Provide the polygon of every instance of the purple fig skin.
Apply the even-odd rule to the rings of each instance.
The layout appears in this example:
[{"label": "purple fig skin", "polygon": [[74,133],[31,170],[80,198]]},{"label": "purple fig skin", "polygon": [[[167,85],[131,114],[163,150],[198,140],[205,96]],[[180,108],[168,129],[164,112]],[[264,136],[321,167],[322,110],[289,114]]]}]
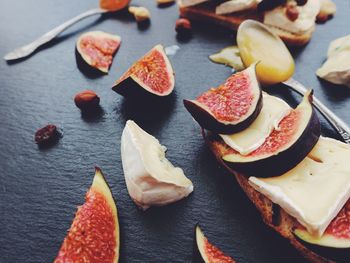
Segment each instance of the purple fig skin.
[{"label": "purple fig skin", "polygon": [[194,103],[190,100],[183,99],[183,102],[186,109],[199,124],[203,128],[219,134],[233,134],[241,131],[245,129],[256,119],[259,114],[261,110],[263,105],[262,94],[261,90],[260,90],[258,102],[255,109],[252,114],[242,121],[236,124],[225,124],[219,121],[213,116],[204,109]]},{"label": "purple fig skin", "polygon": [[294,233],[295,239],[308,249],[317,254],[327,259],[332,260],[336,262],[343,263],[349,262],[350,254],[350,248],[345,248],[327,247],[319,245],[309,243],[303,240],[296,235]]},{"label": "purple fig skin", "polygon": [[271,155],[262,159],[250,162],[234,163],[223,160],[222,155],[213,145],[213,141],[222,140],[215,134],[211,133],[202,132],[204,138],[209,147],[221,164],[230,171],[238,172],[247,176],[268,177],[279,176],[292,169],[305,158],[316,144],[321,134],[320,123],[315,110],[312,106],[312,94],[310,94],[308,102],[312,108],[312,113],[305,129],[302,133],[289,148],[275,155]]},{"label": "purple fig skin", "polygon": [[133,77],[129,76],[128,77],[119,83],[112,87],[112,90],[125,97],[140,98],[151,97],[156,98],[165,97],[169,96],[172,92],[174,88],[174,86],[170,87],[170,89],[167,93],[163,95],[154,93],[146,89],[134,80]]}]

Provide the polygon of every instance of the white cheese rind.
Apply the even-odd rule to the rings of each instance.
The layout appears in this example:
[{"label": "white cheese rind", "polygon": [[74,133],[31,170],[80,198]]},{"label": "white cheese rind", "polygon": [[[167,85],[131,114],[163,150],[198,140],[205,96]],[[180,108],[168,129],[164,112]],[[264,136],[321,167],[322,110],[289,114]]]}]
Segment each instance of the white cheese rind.
[{"label": "white cheese rind", "polygon": [[269,26],[273,26],[292,33],[299,34],[303,34],[307,32],[313,28],[315,24],[316,17],[320,10],[320,0],[308,0],[304,6],[297,6],[299,13],[299,17],[295,21],[291,21],[286,14],[286,6],[281,6],[277,7],[270,11],[265,12],[264,17],[264,24]]},{"label": "white cheese rind", "polygon": [[283,175],[277,177],[265,178],[250,177],[249,182],[252,187],[275,203],[279,205],[288,213],[294,217],[307,229],[310,234],[317,236],[321,236],[328,226],[350,197],[350,146],[344,143],[328,138],[321,137],[319,141],[311,152],[301,163],[291,170]]},{"label": "white cheese rind", "polygon": [[335,84],[345,85],[350,87],[350,35],[332,41],[329,47],[328,52],[328,57],[324,64],[316,71],[317,76]]},{"label": "white cheese rind", "polygon": [[128,120],[122,134],[121,145],[121,152],[122,162],[127,188],[130,196],[139,207],[146,209],[153,205],[157,206],[164,205],[177,201],[189,195],[193,190],[193,184],[184,174],[182,168],[174,167],[165,157],[165,147],[161,145],[157,139],[144,131],[135,122]]},{"label": "white cheese rind", "polygon": [[263,95],[263,106],[258,116],[254,122],[247,128],[241,132],[230,135],[220,135],[224,142],[232,148],[237,151],[242,155],[247,155],[261,146],[274,129],[278,129],[278,126],[280,122],[285,116],[289,114],[291,109],[288,104],[284,101],[274,96],[269,95],[265,93]]},{"label": "white cheese rind", "polygon": [[236,12],[242,11],[256,7],[257,5],[260,1],[258,0],[228,0],[230,1],[226,1],[220,4],[216,7],[216,14],[220,15],[224,14],[228,14]]}]

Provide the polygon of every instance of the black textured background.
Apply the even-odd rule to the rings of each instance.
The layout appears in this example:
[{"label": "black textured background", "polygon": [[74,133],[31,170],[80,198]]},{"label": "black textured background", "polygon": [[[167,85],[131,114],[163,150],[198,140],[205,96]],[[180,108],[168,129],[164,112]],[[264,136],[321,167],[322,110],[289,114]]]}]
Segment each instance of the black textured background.
[{"label": "black textured background", "polygon": [[[189,41],[179,41],[173,28],[178,15],[177,7],[158,8],[154,1],[133,1],[148,7],[153,13],[150,28],[138,28],[132,18],[127,16],[98,16],[86,19],[65,32],[54,41],[29,58],[17,63],[9,64],[0,59],[0,262],[49,262],[54,259],[70,225],[78,205],[83,203],[85,194],[91,183],[95,165],[101,166],[117,202],[121,229],[121,262],[190,262],[193,243],[193,227],[198,221],[211,241],[240,262],[304,262],[297,252],[284,240],[264,225],[255,209],[242,192],[232,177],[219,166],[204,144],[198,128],[182,105],[182,98],[193,98],[201,92],[219,84],[230,75],[230,69],[210,62],[207,56],[232,43],[234,38],[231,33],[211,26],[195,24],[193,36]],[[189,178],[193,181],[195,189],[192,195],[177,203],[161,208],[153,208],[145,212],[139,211],[129,197],[125,185],[120,156],[120,136],[126,120],[131,118],[168,147],[168,157],[173,163],[182,167]],[[0,0],[0,56],[32,40],[66,20],[97,5],[97,0],[57,0],[53,1],[37,0],[16,1],[10,0]],[[135,104],[122,98],[110,89],[113,83],[133,62],[157,43],[167,46],[176,44],[181,47],[177,54],[170,58],[176,73],[176,88],[171,98],[161,105],[149,107]],[[350,123],[350,90],[345,87],[329,85],[316,79],[315,71],[324,60],[329,42],[333,39],[350,33],[350,1],[337,0],[338,11],[334,19],[324,25],[319,25],[310,44],[301,49],[293,50],[297,65],[295,78],[315,89],[315,94],[345,121]],[[75,42],[79,34],[91,30],[100,30],[121,35],[122,45],[115,58],[109,75],[102,76],[86,75],[78,69],[74,54]],[[83,116],[73,103],[74,94],[84,89],[93,89],[100,95],[102,110],[96,117]],[[34,131],[48,123],[54,123],[63,130],[64,136],[55,147],[40,150],[33,141]],[[289,91],[276,88],[270,92],[286,98],[294,107],[301,98]],[[324,133],[335,136],[329,127],[323,122]]]}]

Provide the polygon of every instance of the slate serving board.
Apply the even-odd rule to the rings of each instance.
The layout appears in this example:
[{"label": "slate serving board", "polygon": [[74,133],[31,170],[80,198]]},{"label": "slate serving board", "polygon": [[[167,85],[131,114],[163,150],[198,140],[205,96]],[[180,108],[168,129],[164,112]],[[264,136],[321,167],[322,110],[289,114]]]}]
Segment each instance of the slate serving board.
[{"label": "slate serving board", "polygon": [[[71,223],[77,206],[83,203],[85,194],[91,183],[95,164],[101,167],[117,201],[121,230],[121,262],[191,262],[194,225],[199,222],[209,239],[239,262],[300,262],[304,261],[290,245],[263,224],[256,210],[237,185],[233,177],[220,167],[204,144],[198,128],[182,105],[182,98],[192,98],[212,86],[216,86],[231,74],[230,69],[210,62],[207,56],[234,42],[234,34],[216,27],[195,23],[193,38],[186,41],[177,38],[173,27],[179,14],[176,5],[165,8],[156,7],[155,1],[132,1],[150,8],[152,15],[151,25],[147,28],[138,28],[132,18],[126,15],[95,17],[87,19],[76,25],[32,56],[17,63],[8,63],[0,59],[0,262],[49,262],[54,259]],[[140,211],[129,198],[124,180],[119,149],[121,132],[127,119],[133,119],[147,131],[157,137],[168,149],[168,158],[175,164],[181,166],[194,184],[195,190],[188,198],[169,206]],[[0,0],[0,56],[4,55],[11,50],[32,40],[71,17],[96,6],[97,1],[70,0],[30,0],[22,1]],[[170,58],[176,73],[176,86],[174,94],[161,105],[136,105],[116,94],[110,88],[113,83],[133,62],[157,43],[167,46],[175,44],[181,48],[176,55]],[[314,73],[324,60],[329,42],[333,39],[350,33],[349,1],[337,0],[338,11],[334,19],[324,25],[319,25],[310,44],[303,48],[292,50],[297,64],[295,77],[307,86],[314,88],[316,96],[348,123],[350,123],[350,90],[345,87],[334,86],[318,80]],[[109,75],[99,75],[88,74],[78,69],[74,54],[75,42],[79,34],[91,30],[100,30],[121,35],[122,45],[115,58]],[[102,110],[94,116],[83,116],[73,103],[74,94],[84,89],[93,89],[100,95]],[[54,123],[62,129],[64,136],[55,147],[40,150],[33,141],[34,131],[48,123]],[[301,98],[289,90],[274,88],[270,92],[286,99],[294,107]],[[324,135],[336,137],[331,128],[322,118]]]}]

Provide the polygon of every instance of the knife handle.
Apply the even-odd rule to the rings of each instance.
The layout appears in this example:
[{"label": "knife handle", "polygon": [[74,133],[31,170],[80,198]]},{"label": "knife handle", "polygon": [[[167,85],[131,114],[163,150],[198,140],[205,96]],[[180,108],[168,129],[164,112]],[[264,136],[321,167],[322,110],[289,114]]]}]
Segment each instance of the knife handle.
[{"label": "knife handle", "polygon": [[[350,129],[348,125],[335,114],[326,106],[314,96],[313,99],[313,104],[318,110],[325,118],[335,129],[347,144],[350,144]],[[305,95],[304,94],[307,90],[302,84],[294,79],[293,80],[292,78],[282,83],[284,83],[285,84],[301,95]]]},{"label": "knife handle", "polygon": [[50,41],[54,38],[59,34],[74,24],[81,20],[85,18],[96,14],[100,14],[108,12],[108,10],[105,10],[100,8],[96,8],[87,11],[67,21],[51,30],[32,42],[31,43],[16,49],[12,52],[8,53],[4,58],[6,60],[11,60],[21,58],[29,55],[42,45]]}]

